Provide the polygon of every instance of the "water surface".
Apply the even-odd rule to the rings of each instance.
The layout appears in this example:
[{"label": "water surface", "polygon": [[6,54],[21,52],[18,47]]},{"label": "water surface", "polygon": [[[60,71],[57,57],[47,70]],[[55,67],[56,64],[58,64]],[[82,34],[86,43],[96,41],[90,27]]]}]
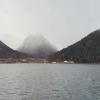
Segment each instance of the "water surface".
[{"label": "water surface", "polygon": [[0,66],[0,100],[100,100],[100,65],[91,65],[73,64],[3,64],[1,65]]}]

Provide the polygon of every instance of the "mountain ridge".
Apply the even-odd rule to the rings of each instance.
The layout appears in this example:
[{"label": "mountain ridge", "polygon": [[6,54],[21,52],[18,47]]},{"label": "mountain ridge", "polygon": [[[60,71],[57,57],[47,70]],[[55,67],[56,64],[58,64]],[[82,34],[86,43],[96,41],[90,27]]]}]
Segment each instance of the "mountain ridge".
[{"label": "mountain ridge", "polygon": [[25,58],[29,57],[29,55],[19,52],[15,50],[14,50],[1,41],[0,42],[0,59],[5,58]]},{"label": "mountain ridge", "polygon": [[67,60],[68,61],[74,61],[76,63],[99,63],[100,61],[100,30],[95,30],[97,31],[92,32],[88,35],[79,41],[68,47],[63,49],[52,55],[47,59],[50,61],[63,62]]}]

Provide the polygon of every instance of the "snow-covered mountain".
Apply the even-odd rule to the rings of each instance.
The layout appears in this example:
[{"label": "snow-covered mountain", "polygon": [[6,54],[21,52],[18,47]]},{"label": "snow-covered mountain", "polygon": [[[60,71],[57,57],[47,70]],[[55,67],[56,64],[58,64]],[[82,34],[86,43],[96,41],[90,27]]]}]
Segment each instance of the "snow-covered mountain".
[{"label": "snow-covered mountain", "polygon": [[46,38],[44,38],[41,34],[35,35],[32,34],[30,35],[25,39],[23,43],[18,49],[18,51],[31,55],[35,58],[45,58],[50,55],[56,52],[58,50],[52,45],[51,44]]}]

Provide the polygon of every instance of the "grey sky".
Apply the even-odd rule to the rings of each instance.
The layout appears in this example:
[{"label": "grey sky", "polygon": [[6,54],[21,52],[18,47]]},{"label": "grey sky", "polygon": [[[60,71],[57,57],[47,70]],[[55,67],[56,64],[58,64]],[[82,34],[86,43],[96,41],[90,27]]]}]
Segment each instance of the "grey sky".
[{"label": "grey sky", "polygon": [[83,37],[85,36],[92,31],[100,28],[100,6],[100,1],[98,0],[0,0],[0,39],[4,42],[11,47],[15,49],[16,48],[21,44],[25,37],[29,34],[36,34],[36,32],[40,33],[45,36],[48,40],[60,49],[66,47],[71,44],[79,40]]}]

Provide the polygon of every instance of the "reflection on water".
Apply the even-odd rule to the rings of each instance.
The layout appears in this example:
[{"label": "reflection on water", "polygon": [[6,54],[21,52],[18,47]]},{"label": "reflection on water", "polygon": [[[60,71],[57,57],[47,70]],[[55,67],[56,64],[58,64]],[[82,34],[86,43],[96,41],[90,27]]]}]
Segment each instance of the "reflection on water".
[{"label": "reflection on water", "polygon": [[12,64],[7,65],[3,64],[5,65],[0,65],[0,100],[100,100],[100,69],[99,65],[82,65],[78,64],[74,65],[75,64],[70,65],[66,64],[26,64]]}]

